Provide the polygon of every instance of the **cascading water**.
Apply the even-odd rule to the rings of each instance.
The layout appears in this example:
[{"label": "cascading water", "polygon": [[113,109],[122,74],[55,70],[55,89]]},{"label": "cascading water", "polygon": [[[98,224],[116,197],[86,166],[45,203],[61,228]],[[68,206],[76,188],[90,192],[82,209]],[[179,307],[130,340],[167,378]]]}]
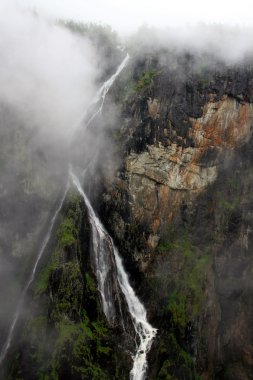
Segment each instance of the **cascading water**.
[{"label": "cascading water", "polygon": [[121,72],[125,67],[130,57],[128,53],[113,75],[100,87],[92,104],[96,104],[100,102],[102,102],[101,103],[98,109],[89,119],[86,124],[86,127],[95,119],[97,115],[101,113],[104,105],[105,98],[108,92],[113,84],[115,80]]},{"label": "cascading water", "polygon": [[124,294],[137,336],[139,340],[137,347],[136,353],[133,358],[133,367],[130,373],[130,380],[144,380],[147,368],[147,354],[151,348],[152,342],[156,335],[157,329],[154,328],[148,323],[146,315],[146,311],[144,307],[134,292],[134,291],[129,282],[128,277],[125,271],[123,266],[122,261],[115,246],[113,245],[114,254],[116,263],[117,271],[117,278],[121,288],[123,294]]},{"label": "cascading water", "polygon": [[58,215],[62,207],[64,201],[68,192],[69,184],[67,184],[66,188],[57,208],[49,224],[49,227],[40,249],[36,258],[32,271],[24,288],[21,294],[14,316],[7,338],[0,355],[0,366],[5,358],[10,347],[16,325],[20,315],[25,297],[28,290],[30,286],[34,280],[35,274],[39,263],[45,250],[50,239],[55,222]]},{"label": "cascading water", "polygon": [[[31,273],[25,287],[22,292],[13,318],[7,338],[4,344],[0,354],[0,367],[4,360],[10,347],[17,322],[19,318],[23,303],[27,292],[34,279],[37,267],[48,243],[50,239],[53,227],[57,217],[61,209],[67,193],[68,191],[68,184],[65,189],[64,194],[54,215],[49,225],[48,231],[43,241],[35,262]],[[116,78],[126,65],[129,58],[128,53],[113,75],[100,87],[92,104],[96,104],[101,102],[99,109],[90,117],[85,126],[86,128],[96,116],[101,113],[106,95]],[[108,311],[108,317],[110,312],[112,314],[114,313]],[[82,122],[84,117],[83,116],[81,120]]]},{"label": "cascading water", "polygon": [[113,254],[111,240],[95,213],[77,178],[70,168],[70,175],[74,184],[83,198],[88,210],[89,218],[92,229],[92,255],[91,260],[96,273],[98,288],[101,295],[103,310],[109,323],[113,324],[117,316],[116,308],[114,299],[115,293],[120,306],[119,291],[117,280],[117,276],[114,269],[115,267],[115,258]]},{"label": "cascading water", "polygon": [[[70,175],[74,184],[83,198],[87,207],[92,228],[93,263],[96,271],[98,286],[101,296],[103,310],[109,323],[113,323],[117,317],[117,309],[116,304],[118,302],[122,326],[124,327],[124,319],[122,314],[119,291],[123,293],[133,323],[138,342],[135,355],[133,357],[133,367],[130,373],[130,380],[144,380],[147,367],[147,354],[151,347],[152,341],[156,334],[157,330],[148,323],[146,316],[146,310],[139,300],[130,284],[117,250],[111,238],[99,220],[82,188],[78,179],[70,169]],[[111,78],[102,85],[93,104],[101,103],[97,111],[91,116],[86,124],[86,128],[102,111],[106,95],[117,77],[127,64],[130,57],[127,55]]]},{"label": "cascading water", "polygon": [[[147,367],[147,354],[151,347],[152,341],[156,334],[157,330],[148,323],[146,316],[146,310],[139,300],[130,284],[117,250],[110,236],[106,231],[93,209],[86,195],[83,190],[77,177],[70,171],[71,178],[78,191],[83,198],[87,208],[90,222],[92,227],[92,236],[94,261],[96,270],[98,285],[102,300],[103,309],[109,323],[116,318],[116,310],[112,283],[114,282],[114,289],[120,289],[125,298],[138,340],[136,353],[133,357],[133,367],[130,374],[130,380],[144,380]],[[117,272],[111,273],[114,268]]]},{"label": "cascading water", "polygon": [[[122,294],[128,308],[138,341],[135,354],[133,356],[133,367],[130,373],[130,380],[144,380],[147,367],[147,354],[151,347],[152,341],[156,335],[157,330],[148,323],[146,315],[146,310],[139,300],[130,284],[117,249],[114,244],[112,239],[103,226],[93,209],[76,176],[70,171],[70,176],[79,193],[83,198],[87,208],[92,229],[92,248],[93,254],[92,261],[96,272],[99,291],[101,295],[103,310],[108,321],[112,326],[118,317],[125,330],[123,314],[121,308]],[[33,267],[32,271],[20,298],[11,326],[8,336],[0,355],[0,366],[4,359],[9,349],[26,294],[34,279],[37,268],[41,258],[50,239],[54,224],[68,192],[68,184],[64,194],[54,215],[50,223],[48,231],[44,239]],[[96,97],[92,104],[100,104],[98,110],[92,114],[84,126],[87,127],[102,111],[106,95],[117,77],[126,65],[129,59],[128,53],[115,73],[103,84],[97,93]]]}]

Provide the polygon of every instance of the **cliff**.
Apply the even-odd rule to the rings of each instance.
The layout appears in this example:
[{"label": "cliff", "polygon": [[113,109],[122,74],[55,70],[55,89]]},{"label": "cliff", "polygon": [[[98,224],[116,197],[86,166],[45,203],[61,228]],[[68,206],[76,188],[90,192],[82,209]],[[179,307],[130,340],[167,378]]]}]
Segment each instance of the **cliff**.
[{"label": "cliff", "polygon": [[[240,65],[227,65],[209,56],[196,56],[186,53],[177,54],[170,51],[156,51],[147,53],[134,52],[128,66],[117,80],[105,102],[103,114],[94,121],[88,135],[78,135],[73,160],[88,167],[85,188],[96,209],[119,249],[133,286],[147,308],[149,321],[159,330],[149,356],[148,379],[228,379],[253,379],[252,280],[253,171],[252,137],[253,115],[253,68],[250,61]],[[126,350],[127,344],[119,327],[109,328],[102,313],[89,256],[90,227],[83,202],[74,194],[66,201],[57,232],[30,295],[32,299],[31,313],[22,336],[18,336],[9,361],[16,355],[14,363],[8,365],[8,378],[33,379],[37,378],[74,379],[127,379],[132,360]],[[84,137],[87,145],[92,142],[96,155],[89,150],[83,152]]]},{"label": "cliff", "polygon": [[117,124],[120,130],[115,137],[114,126],[109,128],[116,142],[120,147],[118,154],[121,158],[120,168],[112,178],[102,174],[96,183],[101,190],[96,200],[101,216],[115,239],[129,271],[132,275],[132,281],[147,306],[150,320],[159,330],[159,336],[154,345],[150,360],[149,379],[187,379],[199,377],[209,379],[252,379],[251,277],[252,265],[251,251],[252,199],[251,173],[252,159],[252,83],[253,73],[251,64],[227,66],[219,62],[209,65],[205,57],[201,63],[194,55],[186,54],[172,58],[163,52],[161,57],[158,53],[135,56],[129,66],[114,87],[111,102],[116,102],[121,111]]}]

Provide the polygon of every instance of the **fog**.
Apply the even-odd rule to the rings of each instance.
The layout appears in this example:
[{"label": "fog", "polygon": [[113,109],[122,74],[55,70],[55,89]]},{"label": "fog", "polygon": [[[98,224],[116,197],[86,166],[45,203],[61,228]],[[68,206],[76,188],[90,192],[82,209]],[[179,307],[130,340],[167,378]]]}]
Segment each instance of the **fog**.
[{"label": "fog", "polygon": [[95,90],[94,86],[97,73],[95,54],[91,45],[87,39],[81,38],[54,24],[46,21],[35,14],[3,2],[0,6],[0,99],[20,112],[26,122],[32,125],[57,131],[57,133],[68,134],[72,132],[93,97]]},{"label": "fog", "polygon": [[[160,59],[163,59],[162,49],[166,51],[163,57],[168,58],[168,51],[173,51],[175,55],[188,51],[195,55],[208,54],[212,55],[228,64],[238,63],[253,54],[253,31],[247,17],[238,22],[242,26],[235,26],[236,17],[226,20],[211,18],[203,18],[207,23],[188,25],[184,16],[179,23],[180,9],[175,12],[175,20],[166,17],[162,7],[156,6],[151,14],[147,5],[142,2],[136,5],[124,1],[118,7],[114,1],[107,2],[108,8],[96,1],[85,8],[78,0],[73,6],[68,1],[35,3],[22,1],[14,2],[1,1],[0,6],[0,202],[0,327],[1,339],[4,339],[14,312],[17,300],[48,227],[48,222],[53,214],[66,183],[69,157],[68,148],[70,141],[72,150],[77,150],[72,155],[80,166],[80,173],[84,168],[80,159],[87,164],[97,151],[100,155],[96,162],[112,178],[117,168],[118,161],[114,159],[116,155],[113,143],[106,134],[99,135],[101,129],[111,128],[111,134],[114,127],[119,125],[120,112],[115,105],[106,103],[107,112],[99,120],[100,128],[87,132],[82,129],[82,122],[99,86],[99,81],[115,69],[125,53],[120,52],[113,68],[109,67],[115,58],[113,53],[106,63],[98,50],[85,35],[72,32],[55,20],[61,17],[70,18],[84,22],[99,21],[103,24],[112,24],[122,37],[122,43],[132,55],[159,51]],[[197,22],[199,18],[193,17],[191,22]],[[227,20],[227,26],[218,24]],[[215,14],[213,8],[211,14]]]},{"label": "fog", "polygon": [[173,48],[180,50],[187,49],[197,53],[203,52],[212,54],[228,63],[238,62],[246,55],[252,55],[253,23],[252,18],[251,5],[248,0],[244,0],[239,5],[228,1],[220,2],[215,0],[209,7],[203,2],[196,0],[189,2],[182,0],[172,4],[163,0],[158,0],[155,4],[151,0],[134,2],[135,1],[97,0],[90,2],[64,0],[64,1],[20,0],[16,2],[24,9],[34,9],[51,20],[58,18],[73,19],[79,22],[94,22],[104,25],[111,25],[121,36],[125,44],[132,39],[134,44],[146,47],[150,46],[154,47]]},{"label": "fog", "polygon": [[214,0],[210,3],[198,0],[180,0],[172,2],[165,0],[159,0],[155,1],[149,0],[95,0],[91,1],[73,0],[17,0],[20,5],[36,9],[43,12],[47,15],[56,18],[70,18],[86,22],[94,22],[107,23],[111,25],[121,33],[125,34],[134,32],[143,24],[155,27],[163,28],[168,26],[179,27],[194,25],[200,22],[211,24],[224,24],[232,26],[236,25],[245,26],[252,26],[252,3],[248,0],[243,0],[239,3],[226,0],[221,1]]},{"label": "fog", "polygon": [[24,10],[10,2],[0,2],[0,221],[0,332],[2,345],[14,314],[18,299],[38,253],[50,220],[54,212],[67,180],[68,148],[69,142],[85,113],[97,89],[97,79],[99,72],[95,51],[89,39],[72,33],[54,22],[50,22],[34,12]]},{"label": "fog", "polygon": [[131,36],[129,39],[133,45],[137,45],[141,51],[156,51],[160,49],[169,49],[176,53],[180,54],[186,51],[194,55],[198,56],[202,54],[206,54],[211,55],[227,64],[232,64],[242,62],[246,58],[252,57],[253,51],[253,47],[252,43],[253,37],[253,28],[251,27],[227,26],[229,25],[209,24],[200,23],[193,26],[173,27],[160,28],[145,26],[140,27],[137,33]]}]

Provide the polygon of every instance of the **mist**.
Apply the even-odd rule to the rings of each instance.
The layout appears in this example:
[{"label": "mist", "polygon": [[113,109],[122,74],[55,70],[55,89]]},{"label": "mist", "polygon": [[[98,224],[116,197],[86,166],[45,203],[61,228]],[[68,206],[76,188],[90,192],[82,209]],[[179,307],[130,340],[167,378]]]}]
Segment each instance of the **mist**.
[{"label": "mist", "polygon": [[88,38],[73,33],[55,22],[49,21],[34,12],[23,10],[12,2],[3,1],[0,5],[0,177],[0,215],[1,221],[0,234],[0,332],[2,345],[8,331],[19,297],[41,245],[50,220],[66,185],[68,168],[68,149],[71,139],[84,117],[87,109],[97,90],[97,80],[99,72],[95,50]]},{"label": "mist", "polygon": [[171,55],[179,55],[186,52],[196,56],[196,58],[202,55],[207,55],[221,61],[227,65],[241,63],[253,56],[253,48],[252,44],[253,34],[253,27],[247,27],[231,26],[219,24],[208,24],[200,23],[193,26],[171,27],[168,26],[163,28],[154,27],[147,25],[141,26],[135,34],[131,34],[127,40],[129,45],[134,47],[138,46],[138,52],[158,52],[162,49],[171,51]]},{"label": "mist", "polygon": [[[80,12],[79,16],[66,12],[58,13],[56,8],[49,18],[39,9],[26,9],[11,2],[3,1],[0,5],[0,216],[0,345],[4,342],[20,295],[32,268],[55,211],[64,192],[68,178],[68,165],[70,160],[81,175],[87,168],[88,178],[83,187],[95,203],[98,192],[114,180],[122,159],[121,140],[117,133],[122,126],[122,118],[133,114],[121,108],[128,84],[133,95],[140,98],[142,94],[135,93],[136,85],[149,66],[149,56],[157,58],[158,73],[163,73],[159,66],[168,68],[167,76],[178,73],[178,84],[204,65],[211,67],[219,61],[226,65],[242,64],[253,56],[253,29],[250,25],[238,26],[215,23],[211,20],[189,26],[186,21],[180,26],[162,17],[161,26],[158,19],[163,11],[156,6],[153,23],[150,17],[129,21],[129,26],[120,27],[117,10],[109,15],[105,13],[99,25],[112,24],[121,37],[102,39],[102,44],[96,44],[71,24],[71,17],[82,22],[93,21],[92,15]],[[89,120],[99,103],[94,104],[98,87],[112,74],[129,51],[130,60],[126,69],[121,75],[116,89],[99,101],[106,106],[102,113],[97,113],[98,117],[92,120],[90,129],[86,129],[85,120]],[[177,62],[187,52],[194,57],[193,70],[186,73],[185,65]],[[149,12],[143,4],[136,6],[139,14]],[[123,2],[128,14],[134,9]],[[66,16],[69,20],[56,21]]]},{"label": "mist", "polygon": [[[158,0],[155,4],[150,0],[136,2],[132,0],[119,2],[115,0],[96,0],[91,3],[78,0],[51,1],[31,0],[18,0],[19,4],[25,7],[33,8],[50,18],[64,18],[73,19],[79,22],[93,22],[101,24],[110,24],[125,40],[136,34],[142,36],[138,40],[142,46],[145,42],[153,45],[158,44],[168,47],[175,47],[179,49],[186,48],[215,54],[223,59],[236,61],[249,52],[252,53],[253,25],[251,11],[251,3],[247,0],[241,0],[240,5],[226,1],[221,2],[214,0],[208,10],[205,3],[194,0],[190,2],[183,0],[172,3],[162,0]],[[141,28],[142,32],[136,32]]]},{"label": "mist", "polygon": [[73,131],[95,93],[95,82],[97,71],[95,53],[88,39],[78,37],[60,26],[45,20],[34,13],[22,10],[15,6],[3,3],[0,10],[0,49],[1,53],[0,80],[0,100],[15,108],[22,116],[24,121],[33,127],[44,128],[51,132],[69,136]]},{"label": "mist", "polygon": [[201,2],[197,0],[188,1],[182,0],[175,2],[169,2],[165,0],[157,0],[155,3],[151,0],[140,0],[137,2],[133,0],[123,0],[119,1],[115,0],[95,0],[91,2],[85,2],[81,0],[17,0],[18,3],[28,7],[35,8],[44,13],[53,17],[70,18],[86,22],[106,23],[110,25],[121,33],[126,34],[133,33],[143,24],[161,28],[170,26],[177,27],[191,26],[201,22],[208,24],[218,24],[248,26],[252,26],[251,4],[249,0],[242,0],[239,5],[228,0],[221,1],[215,0],[208,7],[205,2]]}]

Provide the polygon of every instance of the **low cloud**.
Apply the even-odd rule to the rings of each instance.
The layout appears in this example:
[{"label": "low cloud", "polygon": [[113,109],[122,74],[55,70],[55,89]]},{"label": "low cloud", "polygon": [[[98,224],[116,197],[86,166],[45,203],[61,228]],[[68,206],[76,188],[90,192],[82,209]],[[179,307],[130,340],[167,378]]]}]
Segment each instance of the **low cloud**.
[{"label": "low cloud", "polygon": [[253,37],[253,28],[249,27],[229,26],[218,24],[206,24],[202,23],[194,26],[174,27],[158,28],[146,26],[142,26],[134,36],[130,37],[131,43],[134,45],[140,46],[140,50],[147,51],[154,51],[162,49],[173,49],[173,52],[180,54],[187,51],[193,55],[209,54],[223,61],[227,64],[230,64],[242,62],[246,58],[252,58],[253,54],[253,47],[252,43]]},{"label": "low cloud", "polygon": [[5,3],[0,6],[0,101],[5,103],[19,111],[27,125],[36,126],[61,134],[70,135],[84,113],[95,92],[95,81],[97,74],[95,54],[89,41],[83,37],[81,38],[62,27],[48,22],[31,12],[21,10],[14,6]]}]

